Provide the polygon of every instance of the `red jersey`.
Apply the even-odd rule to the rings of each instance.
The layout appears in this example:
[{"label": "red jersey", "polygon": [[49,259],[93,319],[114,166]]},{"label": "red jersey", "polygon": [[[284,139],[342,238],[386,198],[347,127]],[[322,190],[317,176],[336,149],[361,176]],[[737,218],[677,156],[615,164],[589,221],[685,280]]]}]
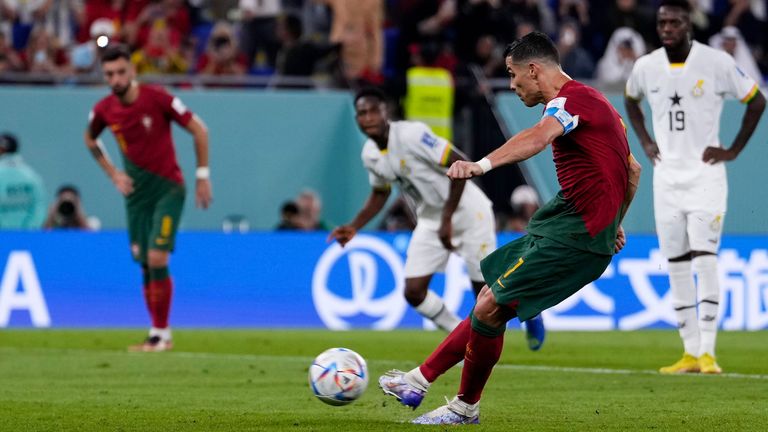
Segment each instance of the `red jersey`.
[{"label": "red jersey", "polygon": [[189,123],[193,115],[179,99],[174,97],[160,87],[140,84],[137,99],[129,105],[122,104],[117,96],[111,94],[97,103],[89,117],[89,129],[92,137],[97,137],[107,125],[112,131],[126,161],[139,169],[162,177],[183,185],[183,177],[177,162],[171,131],[171,120],[175,121],[184,127]]},{"label": "red jersey", "polygon": [[556,98],[548,103],[544,115],[552,116],[563,125],[565,133],[552,142],[553,157],[561,192],[535,214],[528,228],[528,232],[551,238],[578,248],[602,254],[612,254],[618,221],[628,186],[628,159],[630,152],[625,128],[621,117],[600,92],[577,81],[569,81],[561,89]]},{"label": "red jersey", "polygon": [[554,140],[552,147],[557,176],[566,200],[573,204],[582,217],[589,233],[594,236],[613,222],[626,196],[628,177],[628,157],[630,153],[626,130],[620,115],[600,92],[577,81],[569,81],[561,89],[556,97],[565,99],[564,109],[573,116],[578,116],[578,125],[573,131]]}]

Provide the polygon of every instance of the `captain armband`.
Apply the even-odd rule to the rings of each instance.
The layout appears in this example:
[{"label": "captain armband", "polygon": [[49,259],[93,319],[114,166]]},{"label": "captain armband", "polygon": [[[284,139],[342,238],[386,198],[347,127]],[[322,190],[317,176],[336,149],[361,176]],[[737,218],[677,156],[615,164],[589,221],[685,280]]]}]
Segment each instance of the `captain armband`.
[{"label": "captain armband", "polygon": [[564,97],[559,97],[554,99],[548,103],[542,117],[552,117],[560,123],[564,130],[563,135],[566,135],[577,127],[579,122],[579,115],[574,116],[567,112],[564,107],[566,100]]}]

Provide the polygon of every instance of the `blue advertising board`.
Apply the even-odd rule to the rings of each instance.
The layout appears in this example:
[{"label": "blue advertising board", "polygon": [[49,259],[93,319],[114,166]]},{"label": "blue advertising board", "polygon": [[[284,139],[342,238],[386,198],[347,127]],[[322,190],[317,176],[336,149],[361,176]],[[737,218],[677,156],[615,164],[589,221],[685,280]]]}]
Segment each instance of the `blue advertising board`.
[{"label": "blue advertising board", "polygon": [[[171,321],[175,327],[222,327],[372,329],[431,327],[408,306],[402,295],[405,251],[410,238],[409,234],[360,233],[346,248],[327,242],[325,233],[261,233],[239,234],[181,232],[170,266],[175,288]],[[40,233],[0,232],[0,327],[137,327],[149,325],[142,298],[140,270],[130,257],[125,232],[89,233],[59,232]],[[669,328],[675,325],[664,259],[653,236],[630,236],[626,249],[616,256],[602,277],[562,303],[544,313],[548,328],[555,330],[630,330],[646,328]],[[718,261],[722,288],[720,326],[727,330],[755,330],[768,328],[768,239],[764,236],[726,236]],[[433,289],[444,298],[447,306],[461,315],[467,315],[473,303],[470,283],[461,259],[452,256],[443,275],[437,275],[432,282]],[[515,235],[500,235],[500,244],[510,241]]]}]

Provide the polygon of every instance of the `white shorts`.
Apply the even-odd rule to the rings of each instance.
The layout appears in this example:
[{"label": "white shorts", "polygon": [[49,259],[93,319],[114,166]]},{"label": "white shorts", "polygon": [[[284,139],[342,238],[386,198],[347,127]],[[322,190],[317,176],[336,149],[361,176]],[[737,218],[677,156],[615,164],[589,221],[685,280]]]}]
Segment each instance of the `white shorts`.
[{"label": "white shorts", "polygon": [[686,254],[691,251],[701,251],[717,253],[720,243],[723,224],[727,206],[727,181],[709,182],[691,187],[672,187],[664,184],[654,178],[654,208],[656,227],[661,251],[668,258],[675,258]]},{"label": "white shorts", "polygon": [[[469,277],[473,281],[484,281],[480,268],[480,261],[496,249],[495,219],[490,206],[483,206],[470,210],[457,210],[453,217],[453,229],[452,242],[455,247],[454,251],[465,260]],[[407,252],[404,272],[406,278],[422,277],[443,271],[451,253],[442,244],[438,235],[439,223],[432,220],[425,221],[420,219],[413,233]]]}]

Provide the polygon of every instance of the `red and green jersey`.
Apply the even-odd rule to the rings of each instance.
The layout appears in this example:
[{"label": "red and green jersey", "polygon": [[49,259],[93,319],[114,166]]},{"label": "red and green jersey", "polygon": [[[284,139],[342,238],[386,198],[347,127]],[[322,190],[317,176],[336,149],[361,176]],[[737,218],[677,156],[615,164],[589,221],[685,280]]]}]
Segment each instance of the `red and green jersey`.
[{"label": "red and green jersey", "polygon": [[[89,128],[91,136],[95,138],[107,127],[111,128],[123,156],[127,172],[135,181],[140,177],[147,174],[160,177],[178,184],[183,184],[183,177],[177,162],[171,131],[171,121],[175,121],[184,127],[189,123],[193,115],[179,99],[173,96],[160,87],[140,84],[137,100],[128,105],[122,104],[117,96],[112,94],[99,101],[94,107],[89,117]],[[133,186],[140,188],[140,184]]]},{"label": "red and green jersey", "polygon": [[627,192],[629,147],[624,124],[620,116],[600,92],[577,81],[569,81],[561,89],[556,98],[547,104],[544,115],[553,117],[563,125],[565,134],[555,139],[552,145],[554,161],[561,191],[554,199],[543,206],[534,216],[528,227],[530,233],[553,239],[579,249],[601,254],[612,254],[621,210]]}]

